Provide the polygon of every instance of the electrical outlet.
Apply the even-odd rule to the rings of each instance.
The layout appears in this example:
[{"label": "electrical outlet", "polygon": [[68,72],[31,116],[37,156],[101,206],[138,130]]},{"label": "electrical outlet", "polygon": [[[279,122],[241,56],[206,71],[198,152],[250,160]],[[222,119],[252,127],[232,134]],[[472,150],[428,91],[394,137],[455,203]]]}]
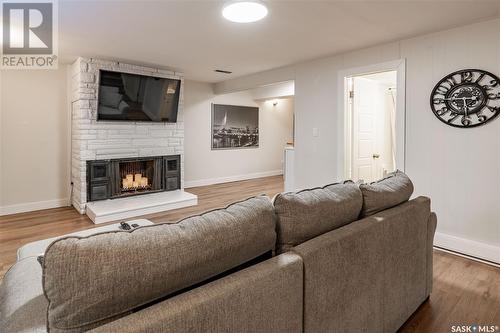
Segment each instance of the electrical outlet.
[{"label": "electrical outlet", "polygon": [[312,132],[313,136],[314,137],[318,137],[319,135],[319,129],[315,127],[314,127]]}]

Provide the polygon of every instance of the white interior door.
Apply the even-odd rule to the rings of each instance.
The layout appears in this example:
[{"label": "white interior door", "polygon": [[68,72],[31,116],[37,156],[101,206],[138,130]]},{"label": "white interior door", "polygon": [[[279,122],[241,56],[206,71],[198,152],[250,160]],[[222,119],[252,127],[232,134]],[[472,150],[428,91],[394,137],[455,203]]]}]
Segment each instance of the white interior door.
[{"label": "white interior door", "polygon": [[[397,169],[405,171],[405,126],[406,122],[405,109],[405,84],[406,64],[405,59],[347,69],[338,72],[338,109],[345,112],[338,112],[338,129],[339,135],[338,145],[337,178],[356,179],[362,178],[367,181],[380,178],[386,173]],[[373,105],[377,99],[373,94],[378,95],[383,104],[383,116],[373,116],[378,113],[376,109],[370,109],[366,106]],[[358,99],[354,100],[348,96],[356,79],[356,92]],[[380,94],[375,93],[376,89],[368,90],[368,94],[362,93],[370,86],[377,86],[384,91]],[[358,110],[361,105],[361,113],[354,114],[354,102]],[[376,136],[383,136],[379,143],[373,141],[379,141]],[[374,161],[373,154],[381,156]],[[376,82],[363,82],[362,79],[371,80]],[[374,165],[378,165],[378,170],[374,170]],[[391,96],[389,88],[393,93]],[[359,142],[358,137],[363,141]]]},{"label": "white interior door", "polygon": [[353,80],[352,108],[352,176],[353,180],[362,180],[366,182],[370,182],[379,178],[379,165],[380,153],[376,150],[379,146],[378,137],[382,135],[379,125],[377,126],[380,121],[381,99],[381,89],[379,84],[375,81],[359,77],[354,77]]}]

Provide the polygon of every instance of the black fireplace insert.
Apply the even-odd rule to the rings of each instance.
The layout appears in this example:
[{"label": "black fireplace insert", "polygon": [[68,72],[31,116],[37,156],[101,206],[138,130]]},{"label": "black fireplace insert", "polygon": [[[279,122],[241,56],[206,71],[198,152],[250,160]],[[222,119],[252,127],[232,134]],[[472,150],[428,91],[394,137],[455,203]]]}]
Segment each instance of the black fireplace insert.
[{"label": "black fireplace insert", "polygon": [[168,156],[162,156],[118,159],[87,161],[87,201],[92,201],[118,198],[150,193],[175,190],[180,189],[180,182],[181,162],[180,155],[170,155]]}]

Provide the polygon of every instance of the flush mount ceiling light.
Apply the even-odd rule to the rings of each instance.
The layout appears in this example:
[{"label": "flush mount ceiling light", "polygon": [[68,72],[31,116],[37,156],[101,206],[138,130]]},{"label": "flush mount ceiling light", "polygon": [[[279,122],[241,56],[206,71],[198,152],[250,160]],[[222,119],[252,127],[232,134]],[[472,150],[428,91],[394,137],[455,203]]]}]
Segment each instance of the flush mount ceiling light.
[{"label": "flush mount ceiling light", "polygon": [[260,20],[267,16],[268,10],[266,6],[260,1],[248,0],[244,1],[231,1],[226,3],[223,8],[222,14],[227,20],[238,23],[246,23],[255,22]]}]

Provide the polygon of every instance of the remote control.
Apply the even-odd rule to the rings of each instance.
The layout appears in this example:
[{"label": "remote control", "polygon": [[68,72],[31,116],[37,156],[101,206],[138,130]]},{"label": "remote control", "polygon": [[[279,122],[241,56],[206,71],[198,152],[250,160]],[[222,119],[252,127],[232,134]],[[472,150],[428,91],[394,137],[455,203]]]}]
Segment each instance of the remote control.
[{"label": "remote control", "polygon": [[119,228],[123,230],[131,230],[131,226],[127,223],[126,222],[122,222],[121,221],[120,226]]}]

